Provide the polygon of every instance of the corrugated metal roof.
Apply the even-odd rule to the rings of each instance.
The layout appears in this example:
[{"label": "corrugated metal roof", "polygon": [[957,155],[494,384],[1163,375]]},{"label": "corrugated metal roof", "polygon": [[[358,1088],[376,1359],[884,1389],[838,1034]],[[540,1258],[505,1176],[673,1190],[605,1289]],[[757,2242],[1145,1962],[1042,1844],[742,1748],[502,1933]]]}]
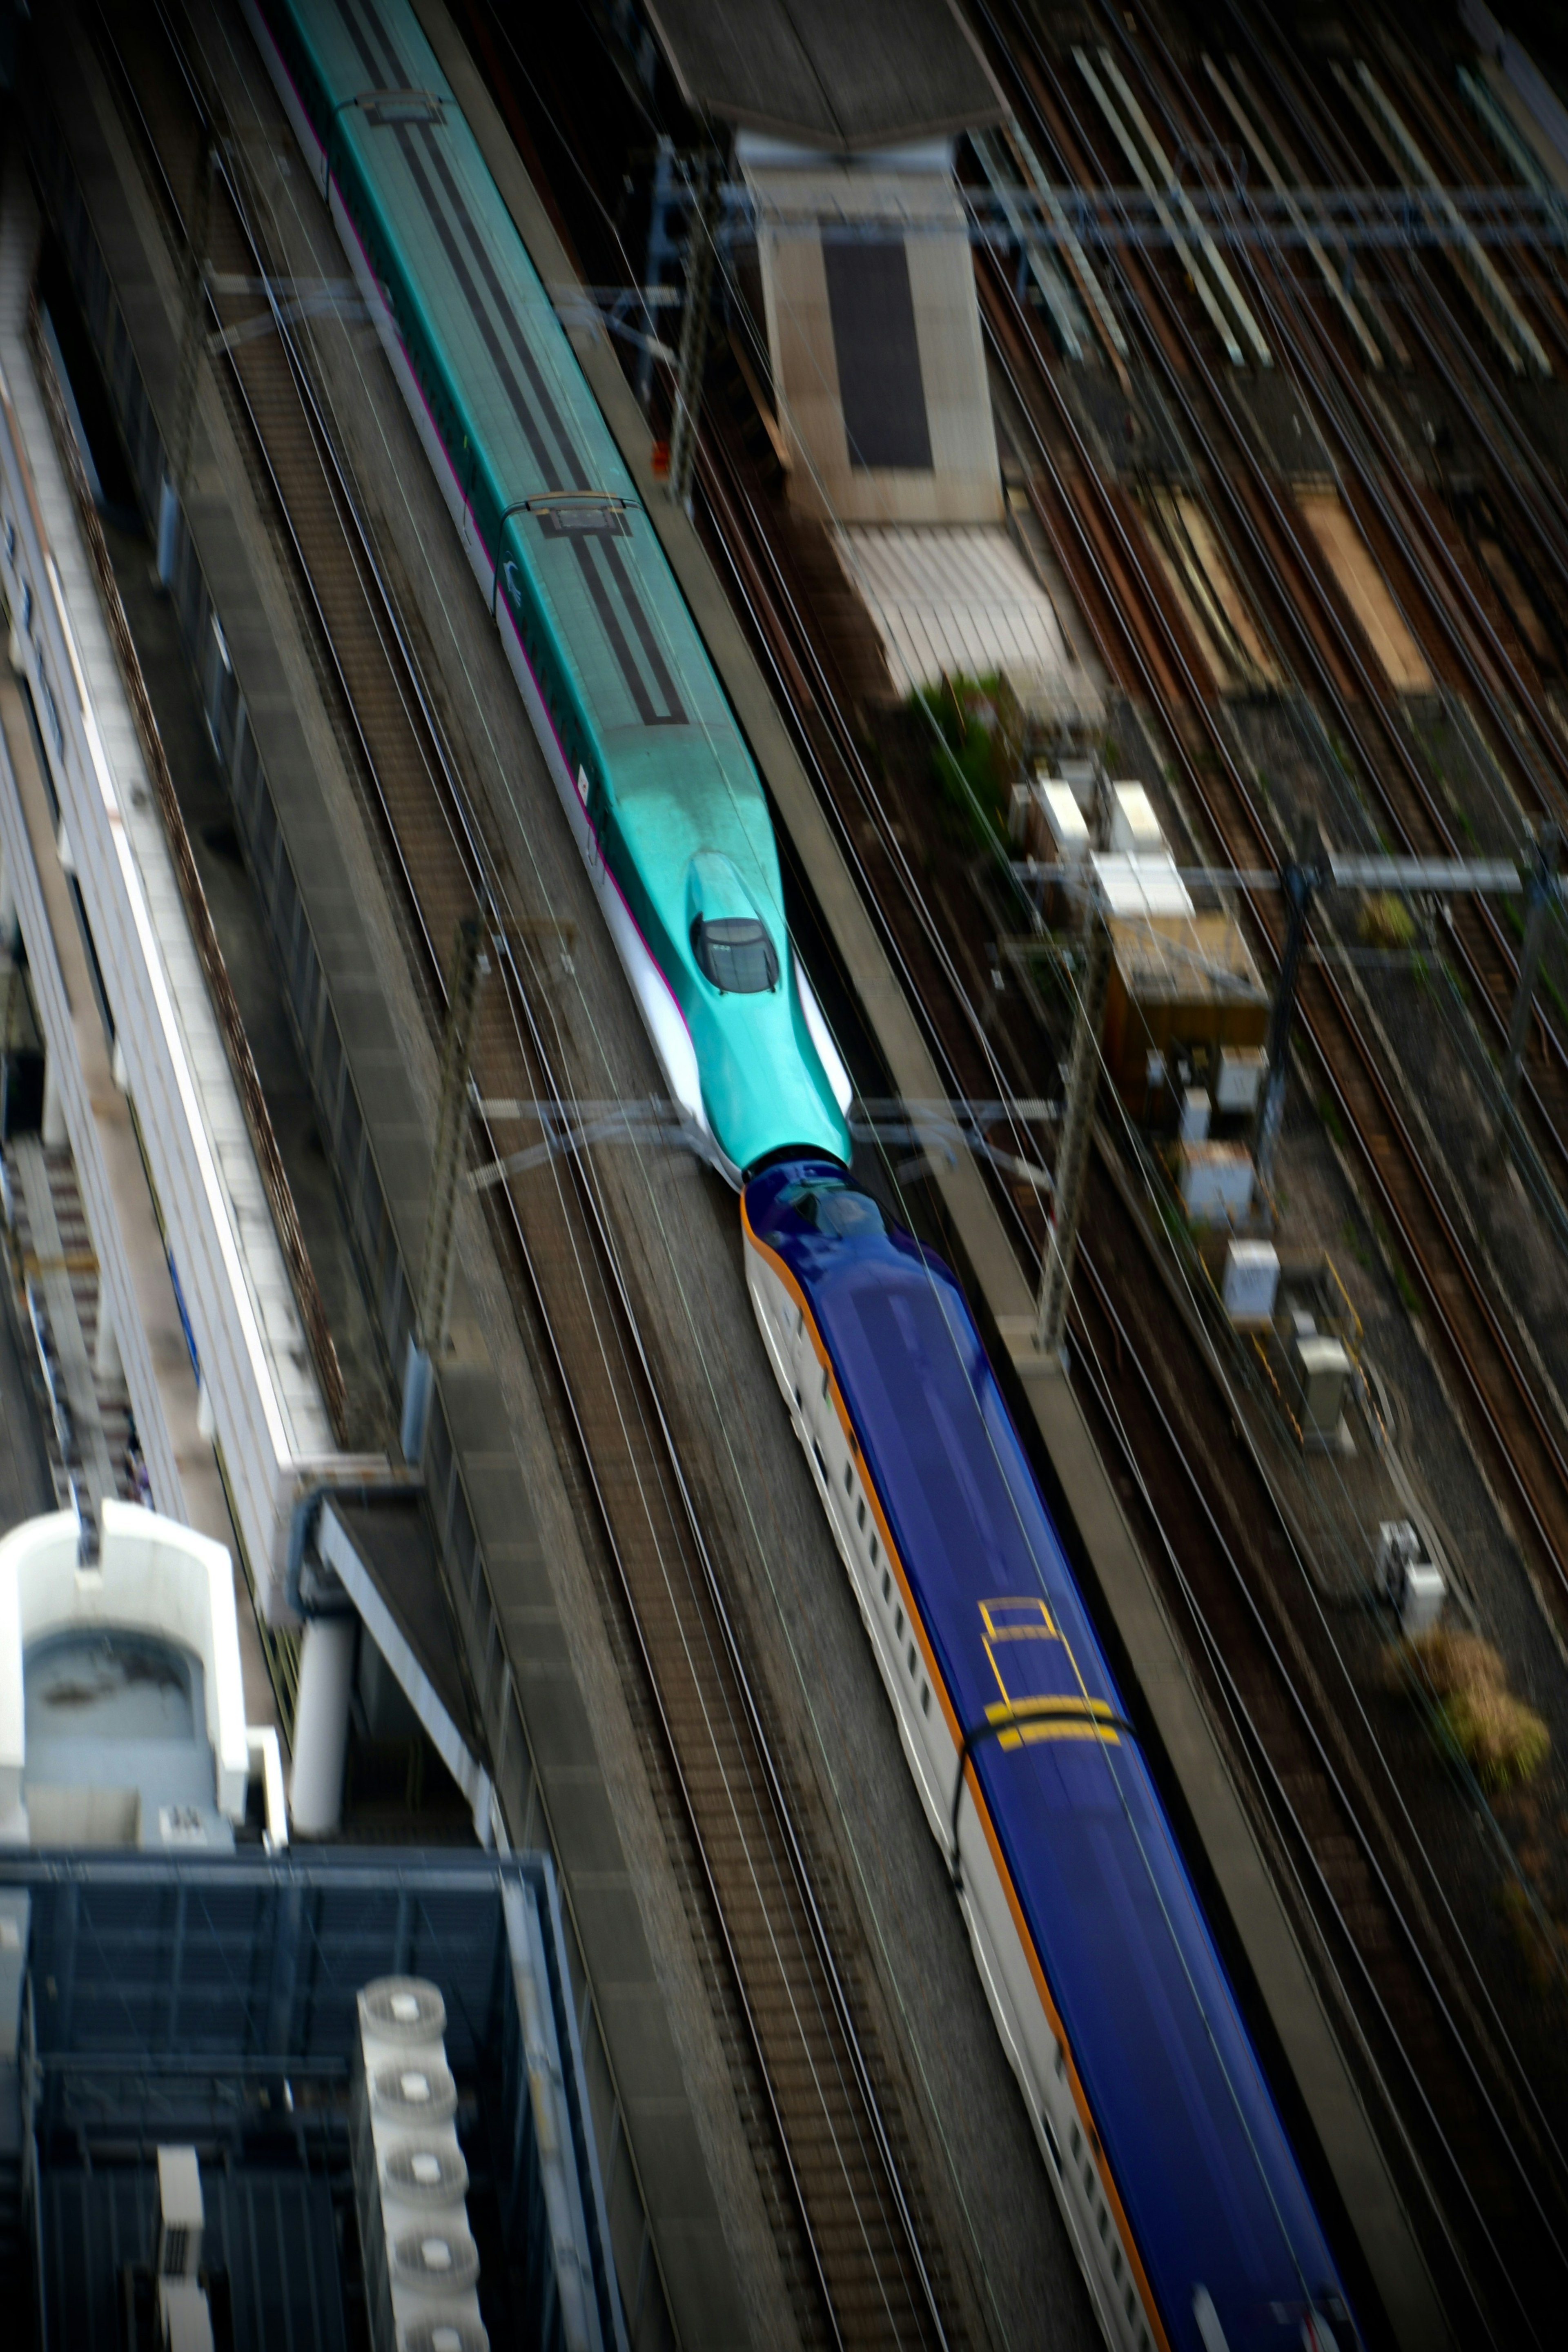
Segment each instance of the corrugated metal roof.
[{"label": "corrugated metal roof", "polygon": [[1000,120],[1005,108],[979,52],[946,0],[651,0],[647,10],[679,85],[692,110],[827,151],[850,152],[952,133]]},{"label": "corrugated metal roof", "polygon": [[843,528],[833,535],[841,561],[862,596],[883,642],[895,684],[901,695],[952,675],[1005,672],[1017,691],[1055,687],[1071,693],[1079,683],[1051,602],[1003,530],[937,526],[906,529]]}]

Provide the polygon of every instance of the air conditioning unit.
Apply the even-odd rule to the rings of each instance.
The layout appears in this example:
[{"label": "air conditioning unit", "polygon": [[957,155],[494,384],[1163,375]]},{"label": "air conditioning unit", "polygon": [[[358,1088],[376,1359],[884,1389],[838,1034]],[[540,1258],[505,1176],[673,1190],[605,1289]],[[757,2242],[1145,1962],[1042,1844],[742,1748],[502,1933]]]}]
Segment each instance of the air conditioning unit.
[{"label": "air conditioning unit", "polygon": [[1199,1087],[1187,1087],[1183,1093],[1180,1115],[1179,1139],[1184,1144],[1200,1143],[1208,1140],[1212,1108],[1210,1096],[1206,1088]]},{"label": "air conditioning unit", "polygon": [[1236,1327],[1266,1326],[1272,1320],[1279,1277],[1279,1260],[1273,1243],[1233,1238],[1227,1244],[1224,1267],[1222,1298],[1227,1318]]},{"label": "air conditioning unit", "polygon": [[1182,1144],[1179,1158],[1179,1181],[1182,1203],[1189,1222],[1195,1226],[1241,1223],[1250,1212],[1255,1173],[1250,1152],[1242,1145],[1202,1140]]},{"label": "air conditioning unit", "polygon": [[353,2161],[371,2338],[374,2352],[489,2352],[476,2291],[480,2261],[467,2216],[468,2169],[454,2128],[458,2093],[444,2053],[445,2007],[438,1989],[418,1979],[393,1978],[369,1984],[358,1996],[358,2032],[351,2101]]},{"label": "air conditioning unit", "polygon": [[1251,1115],[1256,1111],[1268,1068],[1268,1055],[1263,1048],[1245,1048],[1226,1045],[1220,1049],[1217,1070],[1213,1087],[1215,1112],[1225,1116]]},{"label": "air conditioning unit", "polygon": [[215,2338],[207,2294],[194,2279],[174,2276],[158,2279],[158,2311],[160,2352],[215,2352]]},{"label": "air conditioning unit", "polygon": [[1165,840],[1145,788],[1135,782],[1119,782],[1112,784],[1110,807],[1111,833],[1110,846],[1114,853],[1135,856],[1156,856],[1166,849]]},{"label": "air conditioning unit", "polygon": [[1339,1432],[1345,1391],[1351,1372],[1350,1357],[1341,1339],[1310,1330],[1298,1333],[1292,1345],[1292,1361],[1300,1399],[1302,1436],[1305,1444],[1324,1445],[1331,1444]]},{"label": "air conditioning unit", "polygon": [[1413,1523],[1404,1521],[1380,1524],[1376,1560],[1377,1583],[1399,1616],[1401,1631],[1409,1639],[1430,1630],[1440,1619],[1446,1598],[1446,1584],[1440,1569],[1423,1558],[1421,1539]]},{"label": "air conditioning unit", "polygon": [[158,2231],[154,2267],[160,2279],[196,2279],[201,2263],[205,2214],[197,2156],[194,2146],[159,2146],[156,2154],[159,2197]]}]

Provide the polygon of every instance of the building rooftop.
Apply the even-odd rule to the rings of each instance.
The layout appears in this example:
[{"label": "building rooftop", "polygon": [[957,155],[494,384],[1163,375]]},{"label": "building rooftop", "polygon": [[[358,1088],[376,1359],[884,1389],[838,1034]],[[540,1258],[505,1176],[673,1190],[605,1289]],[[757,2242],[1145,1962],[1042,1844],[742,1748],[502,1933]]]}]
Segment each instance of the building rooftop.
[{"label": "building rooftop", "polygon": [[209,2300],[214,2341],[253,2352],[289,2344],[328,2352],[364,2339],[366,2286],[351,2139],[362,1990],[385,1977],[419,1979],[440,1993],[484,2326],[493,2346],[534,2342],[569,2352],[597,2352],[626,2343],[607,2257],[608,2231],[552,1870],[538,1856],[300,1854],[289,1858],[8,1855],[0,1868],[0,2095],[19,2146],[33,2141],[22,2230],[0,2249],[0,2285],[17,2312],[30,2285],[49,2352],[103,2352],[150,2335],[159,2281],[160,2148],[194,2150],[203,2215],[197,2281]]},{"label": "building rooftop", "polygon": [[1005,110],[978,50],[946,0],[858,0],[849,8],[831,0],[649,0],[647,11],[684,97],[694,110],[767,135],[830,152],[849,152],[946,136],[1000,119]]}]

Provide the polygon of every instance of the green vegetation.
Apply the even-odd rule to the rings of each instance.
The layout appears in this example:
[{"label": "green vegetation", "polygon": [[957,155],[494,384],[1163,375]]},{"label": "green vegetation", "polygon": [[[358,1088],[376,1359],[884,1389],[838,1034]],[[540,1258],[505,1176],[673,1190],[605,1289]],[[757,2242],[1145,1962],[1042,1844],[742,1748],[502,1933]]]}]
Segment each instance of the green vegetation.
[{"label": "green vegetation", "polygon": [[932,773],[958,838],[993,847],[1007,839],[1010,791],[1022,773],[1023,715],[1016,698],[1005,677],[995,674],[974,678],[960,676],[945,678],[939,687],[921,688],[909,708],[924,713],[939,737],[931,754]]},{"label": "green vegetation", "polygon": [[1494,1794],[1525,1782],[1539,1771],[1550,1750],[1550,1734],[1542,1718],[1509,1691],[1504,1664],[1497,1649],[1475,1634],[1438,1627],[1395,1650],[1393,1675],[1430,1706],[1434,1728],[1442,1748],[1467,1766],[1483,1789]]},{"label": "green vegetation", "polygon": [[1563,1976],[1568,1975],[1568,1931],[1549,1915],[1543,1916],[1523,1885],[1511,1878],[1499,1889],[1497,1899],[1500,1910],[1511,1932],[1534,1992],[1542,1996],[1562,1990]]},{"label": "green vegetation", "polygon": [[1331,1141],[1342,1150],[1346,1143],[1346,1130],[1336,1106],[1329,1094],[1325,1092],[1319,1097],[1317,1107],[1321,1122]]},{"label": "green vegetation", "polygon": [[1373,1217],[1373,1229],[1390,1272],[1397,1294],[1407,1313],[1413,1316],[1419,1314],[1423,1307],[1422,1296],[1404,1265],[1384,1222],[1380,1217]]},{"label": "green vegetation", "polygon": [[1395,952],[1408,949],[1415,942],[1416,926],[1413,914],[1404,900],[1393,892],[1378,892],[1366,898],[1357,919],[1357,935],[1364,946]]}]

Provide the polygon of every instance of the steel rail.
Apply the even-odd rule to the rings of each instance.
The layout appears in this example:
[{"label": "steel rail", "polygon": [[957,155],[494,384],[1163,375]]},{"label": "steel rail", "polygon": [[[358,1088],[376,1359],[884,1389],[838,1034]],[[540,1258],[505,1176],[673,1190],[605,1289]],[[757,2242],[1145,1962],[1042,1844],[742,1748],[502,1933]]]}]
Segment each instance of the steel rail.
[{"label": "steel rail", "polygon": [[[1233,1648],[1216,1631],[1199,1594],[1190,1558],[1184,1560],[1171,1542],[1172,1575],[1196,1628],[1202,1652],[1233,1719],[1242,1727],[1269,1814],[1289,1822],[1322,1903],[1352,1958],[1376,2019],[1402,2063],[1411,2091],[1463,2200],[1468,2205],[1501,2281],[1511,2288],[1509,2264],[1480,2205],[1467,2168],[1438,2114],[1419,2053],[1411,2045],[1408,2016],[1397,2022],[1366,1950],[1366,1937],[1352,1932],[1315,1840],[1288,1790],[1275,1748],[1241,1689]],[[1142,1351],[1128,1332],[1115,1297],[1081,1241],[1079,1251],[1088,1283],[1164,1436],[1176,1479],[1187,1487],[1277,1685],[1283,1690],[1295,1720],[1453,2047],[1474,2072],[1462,2024],[1452,2013],[1354,1803],[1216,1515],[1215,1503],[1201,1483],[1192,1454],[1173,1427]],[[1152,1507],[1147,1459],[1137,1456],[1089,1338],[1084,1303],[1075,1307],[1078,1355],[1119,1452]],[[1442,2232],[1451,2229],[1449,2214],[1422,2171],[1435,2224]],[[1493,2334],[1467,2261],[1459,2265],[1483,2326]],[[1379,2079],[1378,2089],[1399,2128],[1405,2123],[1386,2084]],[[1303,1886],[1304,1907],[1322,1933],[1314,1905]],[[1151,1239],[1142,1224],[1131,1220],[1146,1248]],[[1507,2146],[1508,2134],[1494,2114],[1500,2145]],[[1294,1543],[1288,1525],[1276,1511],[1288,1542]]]},{"label": "steel rail", "polygon": [[[1437,1986],[1417,1935],[1399,1904],[1372,1840],[1322,1743],[1322,1738],[1272,1639],[1258,1621],[1279,1678],[1286,1684],[1290,1706],[1295,1710],[1331,1785],[1333,1793],[1414,1966],[1424,1979],[1434,2006],[1464,2069],[1475,2074],[1474,2090],[1484,2101],[1488,2096],[1462,2029]],[[1362,1970],[1383,2028],[1394,2042],[1416,2096],[1465,2195],[1470,2195],[1461,2167],[1428,2097],[1421,2074],[1421,2062],[1399,2034],[1386,2000],[1371,1971],[1364,1953],[1355,1943],[1310,1835],[1285,1795],[1278,1773],[1268,1756],[1266,1741],[1247,1717],[1281,1802],[1285,1805],[1341,1934],[1353,1949],[1357,1967]],[[749,615],[782,681],[786,670],[795,671],[796,695],[806,682],[800,662],[810,660],[824,692],[832,695],[813,635],[792,604],[790,616],[797,639],[786,646],[775,622],[758,612],[757,596],[766,592],[759,579],[749,591],[742,576],[752,564],[733,543],[737,533],[737,520],[726,497],[724,511],[712,509],[744,612]],[[911,870],[901,876],[915,919],[939,948],[941,937]],[[963,983],[944,952],[943,968],[976,1041],[989,1053],[989,1045],[963,992]],[[873,788],[871,800],[858,790],[860,804],[886,828],[886,813]],[[745,507],[752,531],[761,535],[767,553],[772,554],[765,526],[748,497]],[[853,838],[830,792],[826,796],[826,808],[854,851]],[[1476,2221],[1501,2270],[1501,2258],[1485,2217],[1478,2206]],[[933,1032],[937,1052],[944,1062],[949,1060],[942,1033],[926,1006],[926,1026]],[[840,732],[853,741],[836,699],[831,707]],[[796,734],[808,738],[809,731],[798,711],[795,712]],[[812,757],[820,789],[826,782],[819,761]],[[1204,1622],[1195,1597],[1188,1593],[1196,1621]],[[887,908],[878,906],[884,929],[889,928]],[[1216,1650],[1217,1669],[1224,1675],[1229,1672]],[[1496,2118],[1501,2142],[1508,2137],[1500,2118]],[[1256,1612],[1256,1600],[1248,1593],[1247,1605]],[[737,494],[745,499],[744,485],[736,484]],[[789,591],[780,575],[780,585],[787,599]]]},{"label": "steel rail", "polygon": [[[1322,1066],[1349,1123],[1354,1128],[1355,1114],[1325,1053],[1320,1034],[1322,1024],[1321,1021],[1314,1021],[1307,1004],[1303,1002],[1302,1012],[1303,1021],[1311,1037],[1315,1053]],[[1223,825],[1216,821],[1209,803],[1212,796],[1205,792],[1201,780],[1201,772],[1187,759],[1180,736],[1172,724],[1170,713],[1162,713],[1166,720],[1167,729],[1183,761],[1188,781],[1202,799],[1221,838],[1225,837]],[[1475,2074],[1478,2093],[1491,2112],[1501,2141],[1510,2145],[1506,2128],[1491,2105],[1491,2097],[1476,2067],[1476,2063],[1461,2038],[1458,2045],[1468,2064]],[[1398,1220],[1398,1208],[1383,1183],[1382,1178],[1370,1153],[1365,1154],[1369,1170],[1391,1215]],[[1521,2180],[1528,2196],[1534,2200],[1534,2186],[1521,2164],[1519,2168]],[[1270,953],[1278,961],[1278,950],[1275,940],[1260,922],[1259,929]],[[1097,561],[1086,530],[1082,549],[1092,564]],[[1359,1045],[1359,1036],[1351,1027],[1348,1017],[1342,1015],[1342,1025]],[[1328,975],[1318,969],[1330,993],[1337,997],[1338,992]],[[1151,613],[1157,613],[1159,608],[1152,595],[1146,609]],[[1381,1087],[1381,1079],[1373,1069],[1373,1077],[1374,1085]],[[1414,1158],[1413,1149],[1409,1145],[1409,1139],[1406,1136],[1405,1139],[1409,1155]],[[1050,462],[1047,451],[1044,452],[1047,466]],[[1042,520],[1049,527],[1047,519],[1042,514]],[[1015,397],[1018,396],[1018,389],[1015,383]],[[1070,501],[1064,500],[1074,513]],[[1256,920],[1258,912],[1254,907],[1253,911]],[[1397,1123],[1397,1112],[1393,1117]],[[1004,373],[1007,373],[1004,363]]]},{"label": "steel rail", "polygon": [[[942,2322],[881,2110],[780,1773],[665,1411],[603,1202],[581,1155],[572,1152],[574,1175],[655,1421],[747,1726],[841,2040],[924,2305],[924,2319],[942,2341]],[[622,1591],[773,2117],[829,2325],[842,2337],[840,2320],[807,2190],[795,2162],[793,2139],[730,1921],[730,1908],[704,1832],[633,1581],[576,1396],[576,1385],[550,1310],[548,1293],[509,1190],[510,1222],[551,1349]],[[495,900],[497,876],[435,713],[289,321],[274,298],[278,331],[327,484],[339,525],[357,540],[356,573],[376,592],[371,615],[400,690],[405,682],[428,745],[423,761],[448,815],[457,819],[454,839],[476,897]],[[424,917],[422,895],[404,849],[398,820],[366,739],[284,486],[279,479],[233,352],[230,378],[237,383],[322,625],[388,825],[437,990],[441,984],[439,949]],[[563,1118],[567,1108],[511,944],[510,925],[497,944],[513,982],[512,994],[549,1092]],[[225,184],[258,268],[261,258],[243,194],[224,161]],[[168,25],[164,27],[195,109],[205,111],[199,84]],[[165,192],[177,224],[182,212],[165,171]]]},{"label": "steel rail", "polygon": [[[1561,1607],[1568,1616],[1568,1466],[1505,1332],[1354,1016],[1331,973],[1320,964],[1303,992],[1302,1018],[1349,1130],[1361,1139],[1363,1163],[1375,1193],[1415,1264],[1474,1402],[1524,1508]],[[1215,804],[1215,793],[1197,768],[1184,757],[1189,782],[1235,865],[1279,864],[1279,858],[1224,733],[1190,675],[1188,693],[1250,837],[1243,843]],[[1460,1336],[1449,1298],[1456,1286],[1469,1300],[1473,1320],[1498,1363],[1517,1416],[1536,1434],[1539,1455],[1532,1480],[1525,1475],[1499,1415],[1506,1411],[1476,1360],[1474,1339]],[[1054,404],[1086,478],[1094,481],[1098,470],[1026,320],[1034,377]],[[1416,1200],[1395,1196],[1393,1181],[1365,1133],[1370,1111],[1414,1181]],[[1004,373],[1061,496],[1067,496],[1013,365],[1003,357]],[[1279,947],[1258,899],[1247,898],[1249,913],[1276,963]],[[1130,569],[1136,576],[1141,564],[1111,501],[1104,505]],[[1432,1238],[1423,1244],[1413,1228],[1412,1207],[1424,1209]],[[1002,323],[994,289],[986,308],[994,337]],[[1359,1113],[1344,1089],[1359,1081],[1367,1097]],[[1155,600],[1149,600],[1163,631],[1167,625]],[[1179,747],[1181,740],[1167,711],[1167,725]]]},{"label": "steel rail", "polygon": [[[1375,1192],[1413,1257],[1463,1378],[1528,1517],[1554,1606],[1568,1619],[1568,1461],[1406,1126],[1372,1051],[1338,986],[1321,967],[1316,967],[1310,992],[1321,1003],[1315,1027],[1328,1018],[1342,1040],[1339,1060],[1319,1048],[1319,1055],[1337,1096],[1355,1065],[1387,1137],[1384,1154],[1364,1146],[1362,1154]],[[1256,842],[1274,863],[1277,856],[1226,740],[1196,692],[1193,701]],[[1026,318],[1020,332],[1034,359],[1032,372],[1061,414],[1088,477],[1097,472]],[[1149,344],[1211,466],[1217,464],[1185,387],[1156,336]],[[1382,1160],[1389,1144],[1397,1145],[1397,1159],[1415,1181],[1416,1203],[1395,1201]],[[1189,363],[1217,405],[1222,397],[1184,320],[1173,315]],[[1513,1422],[1533,1439],[1531,1475],[1527,1476],[1500,1417],[1511,1402]],[[1210,790],[1194,771],[1193,786],[1239,866],[1250,861],[1215,817]],[[1478,1333],[1495,1360],[1505,1394],[1500,1399],[1476,1359]],[[1424,1209],[1431,1233],[1424,1244],[1411,1228],[1411,1205]],[[1352,1132],[1359,1135],[1365,1119],[1342,1097],[1338,1104]],[[1455,1294],[1470,1303],[1468,1335],[1457,1328]],[[1035,83],[1027,80],[1043,131],[1057,144],[1055,128],[1040,115]],[[1248,901],[1253,919],[1277,952],[1259,908]],[[1054,100],[1073,121],[1072,108],[1057,89]],[[1125,552],[1135,570],[1139,561],[1128,541]],[[1309,1032],[1318,1045],[1312,1015],[1308,1014]]]}]

